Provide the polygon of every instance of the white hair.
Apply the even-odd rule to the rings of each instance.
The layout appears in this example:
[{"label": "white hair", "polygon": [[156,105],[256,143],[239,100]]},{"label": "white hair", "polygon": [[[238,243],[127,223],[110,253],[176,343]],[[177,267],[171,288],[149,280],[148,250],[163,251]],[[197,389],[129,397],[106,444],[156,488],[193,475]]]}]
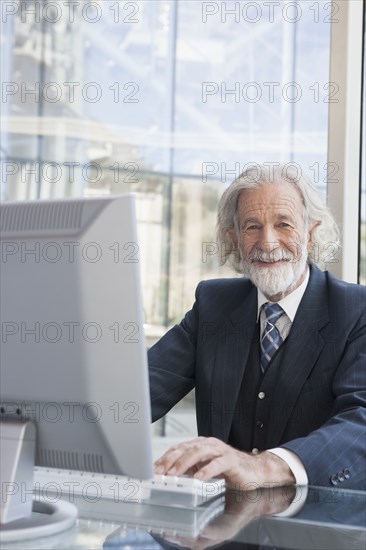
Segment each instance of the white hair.
[{"label": "white hair", "polygon": [[230,184],[221,197],[218,208],[217,233],[217,240],[220,247],[220,262],[222,266],[228,261],[239,274],[243,272],[240,254],[229,233],[233,229],[238,232],[238,224],[237,213],[239,198],[243,190],[256,188],[260,186],[288,182],[294,185],[300,194],[304,209],[303,213],[305,223],[310,227],[314,222],[318,222],[312,233],[313,249],[308,255],[308,262],[315,264],[324,269],[327,257],[333,258],[332,252],[338,249],[340,242],[338,228],[333,216],[323,200],[321,195],[300,167],[294,163],[273,165],[274,163],[268,166],[256,164],[248,168]]}]

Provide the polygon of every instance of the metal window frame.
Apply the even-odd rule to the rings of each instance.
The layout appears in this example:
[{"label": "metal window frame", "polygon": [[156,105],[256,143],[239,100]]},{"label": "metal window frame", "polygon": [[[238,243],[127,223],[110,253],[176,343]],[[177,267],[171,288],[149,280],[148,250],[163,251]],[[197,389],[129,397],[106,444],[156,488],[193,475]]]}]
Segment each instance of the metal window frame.
[{"label": "metal window frame", "polygon": [[[334,17],[331,32],[330,70],[329,81],[339,85],[338,102],[329,103],[328,144],[328,160],[329,164],[327,188],[328,204],[340,227],[342,246],[337,256],[338,262],[328,264],[328,270],[345,281],[358,283],[359,262],[360,192],[361,170],[362,92],[363,58],[363,38],[364,0],[332,1]],[[329,181],[334,168],[334,163],[338,166],[337,183]]]}]

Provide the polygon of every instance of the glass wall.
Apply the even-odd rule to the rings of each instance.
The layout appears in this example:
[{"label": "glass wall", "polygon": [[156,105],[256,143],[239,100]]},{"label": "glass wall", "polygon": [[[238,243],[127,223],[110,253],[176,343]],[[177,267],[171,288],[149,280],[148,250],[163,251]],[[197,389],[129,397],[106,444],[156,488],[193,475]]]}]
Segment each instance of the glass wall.
[{"label": "glass wall", "polygon": [[9,200],[86,196],[133,191],[137,195],[140,248],[146,328],[150,345],[191,307],[196,286],[201,279],[233,275],[228,268],[220,268],[214,242],[217,202],[224,189],[247,165],[255,163],[292,162],[299,164],[322,191],[326,192],[328,105],[337,100],[338,84],[329,82],[330,26],[336,15],[329,1],[300,1],[210,2],[183,0],[111,1],[106,0],[53,2],[45,0],[2,1],[2,199]]}]

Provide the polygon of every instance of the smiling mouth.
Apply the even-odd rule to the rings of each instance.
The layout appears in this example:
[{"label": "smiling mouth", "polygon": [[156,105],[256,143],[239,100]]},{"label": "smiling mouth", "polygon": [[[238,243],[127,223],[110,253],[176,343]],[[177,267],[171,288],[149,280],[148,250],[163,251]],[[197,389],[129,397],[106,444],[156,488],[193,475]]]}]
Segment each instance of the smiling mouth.
[{"label": "smiling mouth", "polygon": [[281,259],[279,260],[271,261],[257,260],[253,260],[252,264],[253,263],[264,267],[273,267],[285,262],[286,263],[290,260],[285,259]]}]

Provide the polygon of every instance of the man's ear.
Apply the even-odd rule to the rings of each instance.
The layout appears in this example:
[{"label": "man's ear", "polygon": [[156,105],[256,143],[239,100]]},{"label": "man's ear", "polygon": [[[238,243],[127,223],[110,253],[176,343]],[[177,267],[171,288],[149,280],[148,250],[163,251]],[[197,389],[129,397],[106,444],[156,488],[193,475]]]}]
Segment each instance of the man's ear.
[{"label": "man's ear", "polygon": [[234,230],[236,229],[230,229],[228,232],[230,236],[233,243],[235,249],[239,248],[238,247],[238,236],[236,231]]},{"label": "man's ear", "polygon": [[308,243],[307,247],[309,252],[312,250],[315,244],[314,240],[313,239],[314,229],[322,223],[319,221],[313,221],[308,230]]}]

